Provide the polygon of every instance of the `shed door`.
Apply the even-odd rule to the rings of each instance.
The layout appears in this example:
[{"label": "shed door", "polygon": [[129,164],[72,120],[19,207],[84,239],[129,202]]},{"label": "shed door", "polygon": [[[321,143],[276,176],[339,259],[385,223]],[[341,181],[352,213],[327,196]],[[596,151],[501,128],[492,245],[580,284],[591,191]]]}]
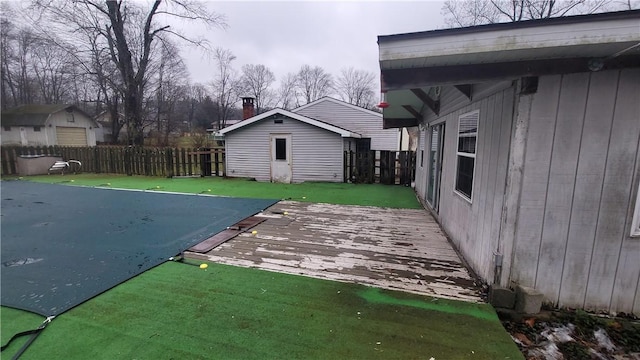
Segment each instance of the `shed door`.
[{"label": "shed door", "polygon": [[292,175],[292,167],[291,138],[291,134],[270,134],[271,160],[271,182],[291,183]]},{"label": "shed door", "polygon": [[86,130],[85,128],[75,127],[56,127],[57,144],[63,146],[88,146]]},{"label": "shed door", "polygon": [[21,145],[26,146],[28,145],[28,140],[26,132],[26,130],[24,127],[20,127],[20,131]]}]

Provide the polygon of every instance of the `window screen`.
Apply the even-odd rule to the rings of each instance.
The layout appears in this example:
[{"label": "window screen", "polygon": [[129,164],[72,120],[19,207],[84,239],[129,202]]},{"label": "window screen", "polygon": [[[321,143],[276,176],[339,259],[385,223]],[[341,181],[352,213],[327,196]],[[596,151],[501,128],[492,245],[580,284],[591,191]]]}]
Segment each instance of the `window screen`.
[{"label": "window screen", "polygon": [[632,219],[632,223],[631,236],[634,237],[640,237],[640,181],[639,179],[636,197],[635,209],[634,214]]},{"label": "window screen", "polygon": [[457,164],[455,189],[466,197],[471,201],[472,195],[473,183],[475,162],[479,116],[479,110],[461,115],[459,118],[457,151]]}]

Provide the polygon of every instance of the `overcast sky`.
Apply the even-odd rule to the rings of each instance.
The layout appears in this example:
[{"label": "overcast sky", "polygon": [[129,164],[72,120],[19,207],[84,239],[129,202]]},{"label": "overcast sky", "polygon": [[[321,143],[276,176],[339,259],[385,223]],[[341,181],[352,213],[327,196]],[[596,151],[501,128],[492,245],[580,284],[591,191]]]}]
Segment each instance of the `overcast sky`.
[{"label": "overcast sky", "polygon": [[[303,65],[319,66],[337,77],[342,68],[351,67],[374,72],[377,80],[379,73],[377,35],[383,35],[430,30],[443,28],[444,22],[441,13],[442,1],[416,1],[410,2],[388,1],[379,2],[349,1],[318,2],[314,1],[292,1],[284,2],[262,1],[230,2],[209,1],[207,5],[213,10],[226,16],[227,29],[207,29],[190,25],[190,30],[204,35],[212,47],[220,46],[231,51],[237,57],[234,67],[239,71],[244,64],[263,64],[271,69],[278,80],[289,72],[296,72]],[[194,82],[207,83],[214,77],[211,69],[213,64],[200,50],[186,49],[182,52]]]}]

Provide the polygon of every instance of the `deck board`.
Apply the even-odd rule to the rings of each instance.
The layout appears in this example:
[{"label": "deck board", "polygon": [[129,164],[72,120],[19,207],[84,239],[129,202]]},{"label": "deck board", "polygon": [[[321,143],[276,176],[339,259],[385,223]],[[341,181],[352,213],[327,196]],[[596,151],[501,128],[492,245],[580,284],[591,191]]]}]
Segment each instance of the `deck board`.
[{"label": "deck board", "polygon": [[253,228],[258,234],[243,233],[205,254],[186,253],[188,257],[233,265],[257,268],[334,280],[351,282],[445,298],[476,302],[481,301],[479,288],[431,215],[420,209],[394,209],[371,207],[305,203],[290,201],[281,201],[257,216],[266,217],[265,221]]}]

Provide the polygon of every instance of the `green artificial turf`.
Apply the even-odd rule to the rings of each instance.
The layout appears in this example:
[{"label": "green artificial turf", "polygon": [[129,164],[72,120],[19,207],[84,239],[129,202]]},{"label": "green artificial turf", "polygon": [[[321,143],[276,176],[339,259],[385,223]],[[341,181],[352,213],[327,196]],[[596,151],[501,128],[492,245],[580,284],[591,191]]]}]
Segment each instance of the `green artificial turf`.
[{"label": "green artificial turf", "polygon": [[[56,318],[24,354],[23,359],[339,359],[413,358],[433,359],[522,359],[522,356],[489,305],[458,302],[372,288],[364,286],[210,263],[207,270],[181,263],[165,263],[134,278]],[[4,334],[10,328],[3,308],[2,330]],[[3,353],[3,357],[12,354],[20,347],[19,342]],[[9,319],[18,321],[14,313]]]},{"label": "green artificial turf", "polygon": [[227,179],[215,177],[199,178],[171,178],[94,174],[82,174],[78,175],[50,175],[25,177],[20,179],[32,181],[73,185],[96,186],[116,188],[208,194],[238,197],[275,199],[284,199],[307,202],[373,206],[395,208],[422,208],[411,188],[397,185],[333,183],[317,183],[283,184],[251,181],[244,179]]}]

